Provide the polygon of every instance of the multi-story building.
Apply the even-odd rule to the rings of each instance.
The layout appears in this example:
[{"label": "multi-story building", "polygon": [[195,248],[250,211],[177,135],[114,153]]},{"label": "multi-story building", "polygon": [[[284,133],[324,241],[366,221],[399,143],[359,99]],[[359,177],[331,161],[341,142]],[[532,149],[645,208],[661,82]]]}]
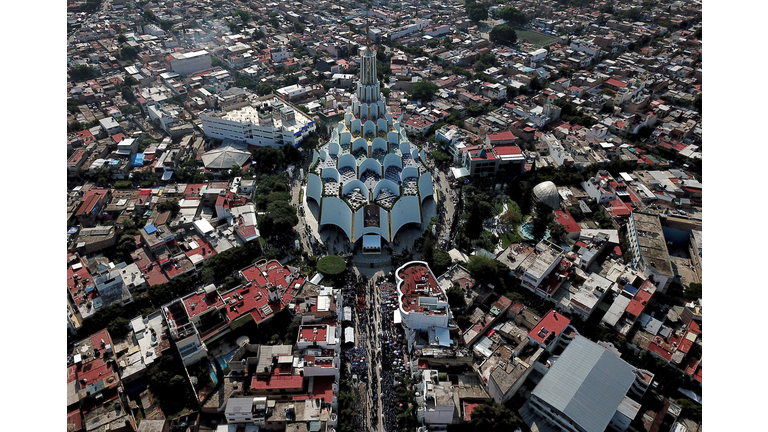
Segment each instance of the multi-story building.
[{"label": "multi-story building", "polygon": [[186,76],[212,68],[212,59],[210,54],[204,50],[200,50],[184,53],[174,53],[167,57],[166,60],[170,68],[175,72],[183,76]]},{"label": "multi-story building", "polygon": [[395,273],[397,283],[399,312],[406,331],[406,337],[410,347],[427,345],[450,346],[452,342],[449,335],[448,325],[451,321],[452,316],[445,292],[440,286],[426,262],[412,261],[401,266]]},{"label": "multi-story building", "polygon": [[544,298],[551,298],[560,286],[565,278],[570,267],[571,263],[564,258],[564,253],[561,248],[545,240],[541,240],[529,253],[516,268],[514,274],[517,278],[521,280],[521,285],[538,295]]},{"label": "multi-story building", "polygon": [[226,139],[245,142],[250,145],[279,147],[288,144],[295,146],[300,145],[303,139],[316,129],[315,121],[305,114],[276,97],[272,97],[258,102],[257,106],[250,105],[226,112],[208,110],[200,114],[204,132],[209,138]]},{"label": "multi-story building", "polygon": [[570,344],[574,337],[579,334],[574,327],[570,325],[570,320],[554,310],[550,310],[531,330],[528,335],[530,343],[551,352],[558,348],[565,348]]},{"label": "multi-story building", "polygon": [[422,381],[416,385],[416,390],[420,395],[417,399],[417,403],[421,402],[418,407],[417,412],[417,419],[420,423],[428,425],[431,431],[438,431],[445,430],[446,426],[455,422],[455,420],[460,420],[459,413],[454,400],[451,383],[446,381],[442,382],[438,381],[438,371],[429,369],[421,371]]},{"label": "multi-story building", "polygon": [[627,226],[628,238],[632,255],[632,260],[638,270],[651,280],[658,288],[661,293],[665,293],[674,276],[665,239],[660,220],[658,215],[632,211]]}]

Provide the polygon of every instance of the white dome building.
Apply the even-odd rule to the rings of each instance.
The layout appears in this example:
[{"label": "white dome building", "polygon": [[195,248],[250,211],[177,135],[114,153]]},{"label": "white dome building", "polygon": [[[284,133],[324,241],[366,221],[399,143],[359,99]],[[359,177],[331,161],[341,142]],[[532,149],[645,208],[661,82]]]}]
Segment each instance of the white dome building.
[{"label": "white dome building", "polygon": [[551,208],[556,210],[560,210],[560,197],[555,184],[550,181],[545,181],[535,186],[532,192],[534,202],[540,202],[545,204]]},{"label": "white dome building", "polygon": [[432,179],[426,165],[424,150],[409,142],[405,130],[393,116],[381,93],[376,71],[376,52],[368,46],[361,48],[361,72],[351,107],[347,108],[344,117],[332,131],[330,141],[313,153],[313,160],[307,180],[306,195],[320,206],[318,226],[335,225],[341,229],[352,244],[362,240],[363,251],[379,252],[383,243],[392,242],[400,229],[410,224],[421,224],[423,220],[423,203],[433,192]]}]

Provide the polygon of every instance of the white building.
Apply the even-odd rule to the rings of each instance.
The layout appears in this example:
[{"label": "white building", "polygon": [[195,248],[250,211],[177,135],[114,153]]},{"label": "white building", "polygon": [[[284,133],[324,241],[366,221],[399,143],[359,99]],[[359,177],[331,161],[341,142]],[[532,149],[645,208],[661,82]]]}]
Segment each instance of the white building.
[{"label": "white building", "polygon": [[206,50],[200,50],[186,53],[172,53],[169,59],[170,66],[173,71],[183,76],[186,76],[212,68],[212,61],[211,56]]},{"label": "white building", "polygon": [[669,255],[660,220],[658,215],[635,212],[631,212],[627,226],[628,238],[632,255],[632,259],[636,269],[641,272],[656,285],[661,293],[665,293],[674,277]]},{"label": "white building", "polygon": [[196,331],[194,334],[178,341],[176,344],[180,355],[185,366],[191,365],[207,357],[207,349],[205,345],[201,340],[199,335]]},{"label": "white building", "polygon": [[547,53],[548,53],[546,49],[542,48],[538,49],[528,53],[529,54],[529,58],[531,62],[535,62],[537,63],[544,60],[546,57]]},{"label": "white building", "polygon": [[278,48],[279,49],[271,50],[270,52],[272,59],[273,62],[278,63],[283,61],[287,59],[290,54],[290,52],[286,49],[285,45]]},{"label": "white building", "polygon": [[567,269],[561,268],[566,264],[563,251],[557,246],[543,239],[537,244],[535,248],[523,261],[518,267],[516,271],[516,276],[521,279],[522,286],[543,297],[547,298],[551,293],[549,284],[544,284],[545,280],[550,277],[551,274],[557,267],[559,271],[563,272]]},{"label": "white building", "polygon": [[114,118],[110,117],[106,117],[99,120],[101,127],[105,130],[108,135],[113,135],[118,133],[122,130],[118,122]]},{"label": "white building", "polygon": [[244,142],[250,145],[280,147],[286,144],[297,146],[316,128],[315,121],[299,110],[298,110],[275,97],[264,101],[259,102],[258,106],[248,106],[227,112],[219,111],[206,111],[200,114],[204,132],[208,138],[227,139]]},{"label": "white building", "polygon": [[568,165],[572,165],[574,161],[572,155],[567,151],[559,140],[553,134],[543,134],[542,138],[547,145],[549,153],[555,163],[559,166]]},{"label": "white building", "polygon": [[453,396],[452,386],[450,382],[438,382],[438,370],[427,370],[422,371],[422,381],[416,385],[416,390],[420,395],[417,399],[417,404],[419,404],[417,411],[417,419],[420,423],[425,424],[430,426],[430,430],[437,430],[441,426],[452,424],[454,418],[454,414],[457,410]]},{"label": "white building", "polygon": [[438,282],[427,263],[419,261],[411,261],[398,268],[395,274],[397,282],[398,296],[398,311],[406,331],[406,338],[411,349],[414,345],[418,348],[426,346],[443,347],[450,347],[452,343],[448,327],[452,316],[445,292]]},{"label": "white building", "polygon": [[96,288],[102,301],[104,306],[119,302],[122,306],[133,302],[132,295],[124,283],[120,269],[114,269],[96,278],[95,281]]}]

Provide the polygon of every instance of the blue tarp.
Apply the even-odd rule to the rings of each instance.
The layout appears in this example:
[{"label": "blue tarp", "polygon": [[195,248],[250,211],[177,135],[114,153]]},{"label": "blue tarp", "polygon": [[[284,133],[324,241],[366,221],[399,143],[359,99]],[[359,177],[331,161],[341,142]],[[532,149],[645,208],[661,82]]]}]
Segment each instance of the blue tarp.
[{"label": "blue tarp", "polygon": [[144,227],[146,233],[148,234],[152,234],[156,232],[157,230],[157,229],[155,225],[148,225]]},{"label": "blue tarp", "polygon": [[627,284],[624,288],[624,291],[628,292],[634,296],[638,291],[638,288],[635,287],[631,285]]},{"label": "blue tarp", "polygon": [[144,160],[145,155],[142,153],[138,153],[133,156],[133,157],[131,162],[133,167],[139,167],[143,166]]}]

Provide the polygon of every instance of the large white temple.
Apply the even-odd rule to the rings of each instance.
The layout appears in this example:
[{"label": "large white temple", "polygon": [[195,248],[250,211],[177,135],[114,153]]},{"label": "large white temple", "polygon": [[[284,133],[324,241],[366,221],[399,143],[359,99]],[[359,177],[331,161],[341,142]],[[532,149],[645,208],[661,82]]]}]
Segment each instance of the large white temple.
[{"label": "large white temple", "polygon": [[351,243],[361,245],[364,252],[377,252],[388,243],[394,241],[399,231],[407,225],[423,223],[423,204],[433,193],[432,178],[426,166],[424,150],[409,142],[405,130],[393,116],[381,93],[376,71],[376,52],[369,45],[361,48],[361,70],[356,92],[352,99],[352,106],[347,109],[343,120],[333,129],[330,140],[314,153],[306,188],[306,197],[315,201],[319,207],[318,227],[334,225],[341,229]]}]

